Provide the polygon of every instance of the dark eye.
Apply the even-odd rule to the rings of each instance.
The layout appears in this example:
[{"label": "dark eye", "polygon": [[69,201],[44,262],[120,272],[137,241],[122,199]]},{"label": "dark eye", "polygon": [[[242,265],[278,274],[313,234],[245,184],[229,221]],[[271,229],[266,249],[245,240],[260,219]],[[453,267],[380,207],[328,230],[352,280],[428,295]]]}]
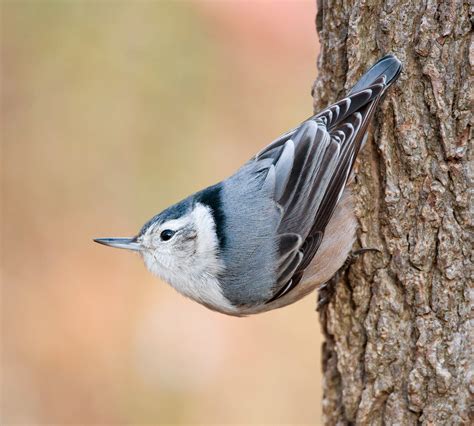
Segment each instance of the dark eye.
[{"label": "dark eye", "polygon": [[167,229],[165,230],[163,230],[160,235],[161,240],[166,241],[170,240],[173,236],[175,233],[175,231]]}]

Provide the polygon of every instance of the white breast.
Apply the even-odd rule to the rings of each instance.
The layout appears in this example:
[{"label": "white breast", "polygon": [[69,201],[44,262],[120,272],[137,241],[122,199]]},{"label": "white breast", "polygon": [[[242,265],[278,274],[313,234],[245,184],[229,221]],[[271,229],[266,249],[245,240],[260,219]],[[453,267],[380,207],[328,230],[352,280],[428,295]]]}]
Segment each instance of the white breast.
[{"label": "white breast", "polygon": [[218,251],[218,243],[213,216],[208,207],[198,203],[190,214],[174,221],[169,221],[166,226],[175,229],[190,223],[197,232],[195,244],[190,252],[182,252],[167,259],[168,263],[164,266],[165,259],[158,259],[148,256],[144,257],[145,263],[150,271],[166,281],[180,293],[212,309],[228,313],[234,313],[235,309],[223,294],[218,279],[219,274],[224,271],[225,265],[219,260]]}]

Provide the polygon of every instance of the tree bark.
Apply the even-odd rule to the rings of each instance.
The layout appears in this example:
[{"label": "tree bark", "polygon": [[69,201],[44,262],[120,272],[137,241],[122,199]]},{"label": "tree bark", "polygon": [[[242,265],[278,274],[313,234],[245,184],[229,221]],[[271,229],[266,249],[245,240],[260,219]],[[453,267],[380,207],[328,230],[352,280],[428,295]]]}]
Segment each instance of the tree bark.
[{"label": "tree bark", "polygon": [[472,212],[470,208],[468,163],[472,150],[470,90],[472,86],[471,66],[474,61],[474,50],[470,44],[471,28],[468,2],[460,0],[353,0],[347,1],[319,0],[316,22],[321,48],[318,64],[319,74],[313,89],[316,111],[343,96],[360,75],[383,54],[393,53],[403,62],[404,69],[397,84],[390,89],[374,121],[371,134],[363,152],[359,156],[353,188],[359,225],[358,244],[362,247],[378,248],[382,253],[367,253],[358,258],[338,284],[330,303],[323,308],[320,319],[326,339],[323,348],[324,393],[323,408],[325,424],[401,424],[457,425],[469,423],[469,404],[473,391],[473,343],[469,291],[472,287]]}]

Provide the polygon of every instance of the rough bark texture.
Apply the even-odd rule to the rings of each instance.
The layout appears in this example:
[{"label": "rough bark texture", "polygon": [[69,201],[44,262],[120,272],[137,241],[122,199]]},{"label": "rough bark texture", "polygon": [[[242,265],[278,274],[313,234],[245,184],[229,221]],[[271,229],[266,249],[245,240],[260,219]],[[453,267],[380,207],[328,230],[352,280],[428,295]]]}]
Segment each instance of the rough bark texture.
[{"label": "rough bark texture", "polygon": [[317,28],[320,38],[319,76],[314,86],[315,111],[340,97],[372,63],[385,53],[395,53],[404,64],[404,71],[382,104],[372,127],[373,133],[359,159],[353,184],[360,227],[358,237],[360,246],[380,248],[381,254],[368,253],[360,257],[337,286],[335,295],[320,315],[326,341],[323,349],[324,393],[323,408],[326,424],[415,424],[452,425],[469,423],[469,406],[474,390],[472,367],[473,335],[468,323],[471,317],[469,295],[472,284],[472,210],[470,210],[468,160],[472,153],[471,114],[470,110],[471,70],[474,54],[470,43],[471,32],[469,2],[460,0],[424,0],[420,1],[366,0],[339,1],[323,0],[318,2]]}]

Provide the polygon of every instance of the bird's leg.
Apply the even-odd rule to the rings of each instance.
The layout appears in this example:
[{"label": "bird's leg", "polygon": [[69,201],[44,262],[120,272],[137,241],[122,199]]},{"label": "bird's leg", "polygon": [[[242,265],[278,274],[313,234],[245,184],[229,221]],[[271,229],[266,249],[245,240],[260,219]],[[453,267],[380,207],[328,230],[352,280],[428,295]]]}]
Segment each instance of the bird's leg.
[{"label": "bird's leg", "polygon": [[336,286],[337,283],[343,274],[345,273],[349,266],[353,264],[359,256],[367,252],[373,251],[381,253],[381,251],[375,248],[363,248],[358,250],[351,252],[341,267],[334,275],[332,278],[320,286],[318,290],[318,297],[317,306],[316,310],[319,311],[328,304],[335,292]]}]

